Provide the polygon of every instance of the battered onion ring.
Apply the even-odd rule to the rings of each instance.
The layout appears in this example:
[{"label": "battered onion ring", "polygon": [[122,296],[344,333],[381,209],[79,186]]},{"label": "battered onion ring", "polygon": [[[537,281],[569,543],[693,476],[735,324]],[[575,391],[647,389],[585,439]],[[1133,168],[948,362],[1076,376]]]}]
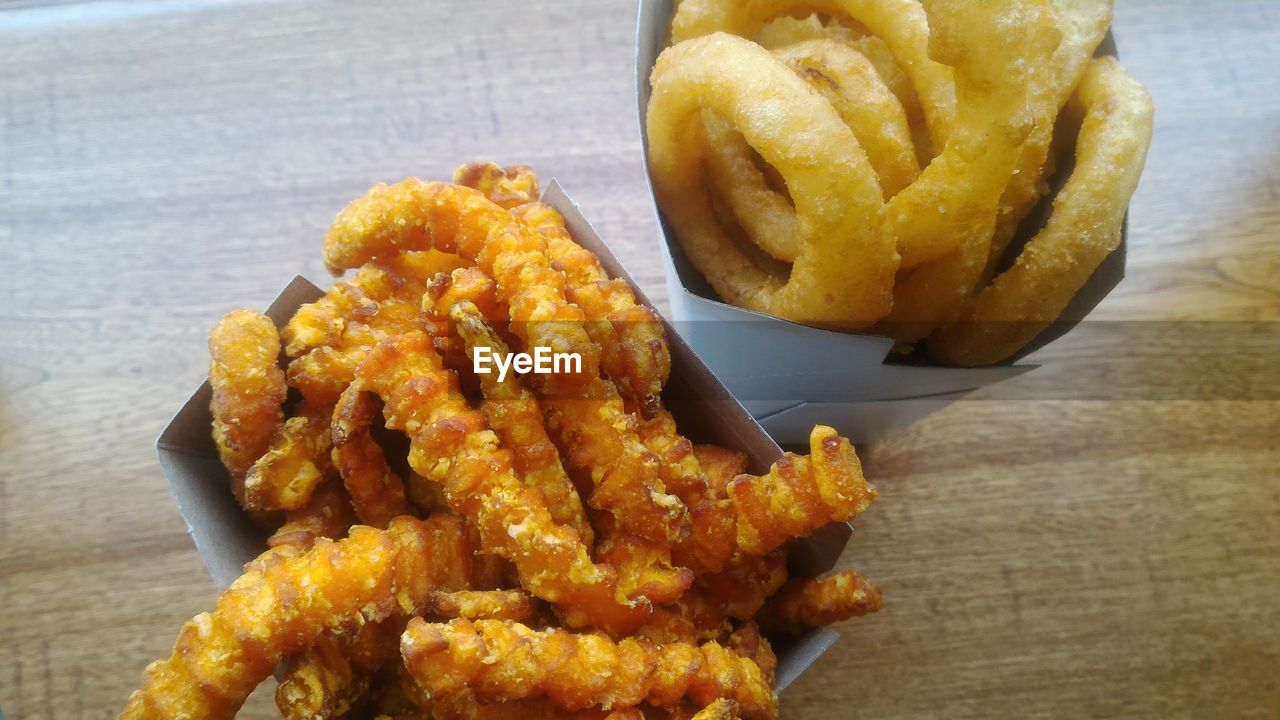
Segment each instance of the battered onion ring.
[{"label": "battered onion ring", "polygon": [[[497,371],[478,375],[484,397],[481,408],[491,427],[514,456],[516,468],[527,484],[541,492],[555,522],[576,529],[584,545],[589,548],[594,544],[594,533],[576,489],[564,469],[557,451],[543,425],[542,412],[536,397],[511,374],[500,380]],[[452,316],[468,356],[473,358],[477,347],[488,347],[495,359],[507,358],[509,351],[505,344],[487,324],[479,309],[472,302],[463,300],[453,306]]]},{"label": "battered onion ring", "polygon": [[646,602],[619,595],[613,568],[593,564],[575,531],[554,523],[540,495],[517,480],[510,452],[502,450],[480,411],[472,410],[460,395],[456,376],[444,368],[425,334],[411,334],[384,341],[362,363],[352,388],[375,392],[384,398],[388,426],[406,433],[411,441],[409,463],[419,474],[441,484],[451,508],[468,519],[482,537],[486,548],[515,562],[523,585],[533,594],[557,605],[569,626],[593,625],[619,633],[642,622],[651,610]]},{"label": "battered onion ring", "polygon": [[1053,80],[1046,65],[1060,37],[1046,0],[1019,2],[1008,0],[974,3],[964,0],[929,0],[928,5],[934,36],[933,53],[953,63],[961,110],[951,141],[914,184],[891,201],[888,221],[905,255],[913,244],[916,261],[950,247],[950,253],[901,273],[895,286],[893,309],[878,329],[906,345],[922,339],[940,324],[955,319],[976,290],[987,262],[1000,198],[1037,117],[1054,102]]},{"label": "battered onion ring", "polygon": [[756,42],[771,51],[792,44],[812,40],[834,40],[862,54],[874,67],[880,79],[899,101],[908,119],[915,148],[918,166],[926,166],[934,154],[920,101],[909,78],[898,65],[893,53],[884,41],[873,35],[862,35],[843,24],[834,16],[823,22],[814,14],[806,18],[778,17],[765,24],[755,38]]},{"label": "battered onion ring", "polygon": [[887,44],[897,59],[897,63],[910,77],[924,109],[934,148],[942,148],[950,134],[956,111],[956,98],[950,68],[932,58],[929,51],[930,23],[916,0],[686,0],[680,4],[672,23],[672,42],[676,43],[715,32],[726,32],[743,37],[754,37],[768,21],[783,16],[819,12],[845,16],[861,24]]},{"label": "battered onion ring", "polygon": [[1046,105],[1023,149],[1014,174],[1004,192],[984,278],[988,278],[1017,232],[1019,225],[1036,203],[1048,190],[1047,178],[1053,159],[1049,154],[1053,139],[1056,116],[1079,83],[1090,59],[1106,34],[1112,19],[1112,0],[1052,0],[1062,39],[1054,53],[1052,64],[1056,71],[1056,100],[1052,106]]},{"label": "battered onion ring", "polygon": [[[659,199],[689,257],[726,302],[790,319],[851,330],[861,329],[888,312],[898,259],[893,240],[881,232],[884,206],[873,171],[852,133],[827,102],[763,48],[737,37],[719,33],[671,46],[659,56],[652,75],[653,95],[648,110],[651,173]],[[789,281],[782,283],[755,267],[724,233],[715,219],[702,171],[706,156],[700,112],[704,107],[731,119],[763,159],[782,173],[795,203],[805,247],[794,263]],[[812,158],[833,157],[841,160],[815,168]],[[720,72],[732,66],[734,73]]]},{"label": "battered onion ring", "polygon": [[240,309],[226,313],[213,328],[209,337],[211,360],[209,378],[212,394],[210,409],[213,417],[213,435],[219,454],[231,477],[233,491],[241,505],[245,503],[244,478],[254,462],[268,450],[273,436],[283,422],[282,406],[286,393],[284,374],[276,364],[281,345],[278,331],[270,318],[248,309]]},{"label": "battered onion ring", "polygon": [[[875,172],[884,197],[889,199],[913,181],[920,173],[909,125],[901,104],[880,79],[874,67],[863,55],[833,40],[811,40],[777,49],[773,52],[833,105],[840,117],[853,132]],[[756,166],[751,148],[731,124],[717,115],[703,111],[708,150],[707,171],[711,185],[733,213],[738,224],[757,246],[778,260],[794,261],[801,249],[795,210],[783,195],[769,186],[763,171]]]},{"label": "battered onion ring", "polygon": [[121,720],[184,718],[232,718],[251,692],[286,655],[311,645],[323,631],[355,623],[379,621],[391,612],[399,593],[397,568],[403,552],[402,532],[412,532],[413,519],[406,518],[387,532],[356,525],[340,543],[320,539],[309,552],[272,549],[246,567],[246,573],[221,595],[213,613],[201,614],[183,626],[171,658],[150,664],[144,674],[143,686],[131,696],[120,716]]},{"label": "battered onion ring", "polygon": [[1028,243],[1013,266],[979,294],[961,321],[940,328],[929,341],[930,355],[943,362],[958,365],[985,365],[1001,361],[1016,352],[1059,316],[1076,292],[1118,244],[1124,215],[1143,168],[1152,133],[1153,109],[1148,92],[1111,57],[1092,60],[1072,101],[1084,118],[1077,144],[1075,170],[1056,197],[1053,212],[1045,228]]},{"label": "battered onion ring", "polygon": [[686,697],[703,706],[725,696],[738,702],[745,718],[776,719],[778,702],[758,666],[713,642],[700,646],[677,644],[659,647],[642,640],[624,639],[616,643],[601,635],[574,635],[557,628],[539,632],[517,623],[456,620],[444,625],[413,620],[402,639],[402,654],[411,677],[430,695],[449,694],[469,689],[482,701],[547,697],[563,708],[573,710],[595,706],[624,708],[635,706],[646,700],[660,707],[674,707]]},{"label": "battered onion ring", "polygon": [[883,605],[882,593],[870,580],[854,572],[838,572],[823,578],[794,578],[770,599],[765,612],[770,627],[782,633],[797,634],[811,628],[827,626],[850,618],[878,611]]},{"label": "battered onion ring", "polygon": [[874,67],[861,53],[831,40],[815,40],[792,45],[774,51],[774,55],[781,59],[829,101],[854,134],[867,156],[878,177],[884,198],[891,198],[916,179],[920,172],[906,116],[901,104],[880,79]]}]

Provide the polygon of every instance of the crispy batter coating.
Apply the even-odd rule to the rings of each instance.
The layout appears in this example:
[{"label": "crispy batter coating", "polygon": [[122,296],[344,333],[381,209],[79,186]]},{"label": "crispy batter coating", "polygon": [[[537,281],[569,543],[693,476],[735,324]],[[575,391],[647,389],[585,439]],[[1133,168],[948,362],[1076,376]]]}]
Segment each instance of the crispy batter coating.
[{"label": "crispy batter coating", "polygon": [[[512,373],[500,379],[498,373],[478,374],[484,398],[481,408],[491,427],[514,456],[515,466],[527,484],[541,492],[555,522],[576,529],[585,547],[591,548],[594,543],[594,533],[576,489],[564,469],[556,447],[548,436],[543,424],[541,408],[535,395],[523,386]],[[507,346],[486,322],[479,308],[468,300],[463,300],[452,306],[452,318],[469,357],[474,357],[477,347],[487,348],[495,358],[505,358],[510,354]]]},{"label": "crispy batter coating", "polygon": [[817,425],[811,433],[810,442],[811,455],[804,457],[787,453],[763,476],[740,475],[727,486],[737,514],[737,543],[743,551],[756,555],[767,553],[792,539],[801,537],[831,522],[847,522],[867,507],[877,494],[863,477],[860,463],[851,444],[830,427]]},{"label": "crispy batter coating", "polygon": [[835,573],[824,578],[793,578],[770,600],[767,611],[771,624],[781,632],[795,634],[807,629],[829,625],[852,617],[865,615],[879,610],[883,604],[881,592],[875,584],[859,574],[848,571]]},{"label": "crispy batter coating", "polygon": [[287,512],[285,522],[266,540],[269,547],[291,545],[309,549],[319,537],[334,540],[344,537],[351,526],[356,523],[356,517],[349,497],[338,478],[330,477],[317,487],[306,504],[301,508]]},{"label": "crispy batter coating", "polygon": [[296,416],[288,418],[273,436],[268,450],[254,464],[245,477],[245,501],[247,509],[268,511],[273,510],[296,510],[306,505],[315,489],[331,467],[330,454],[331,444],[329,427],[333,409],[330,405],[315,405],[305,400],[297,407]]},{"label": "crispy batter coating", "polygon": [[540,195],[537,176],[531,167],[523,165],[514,165],[503,168],[492,162],[473,162],[461,166],[454,171],[453,183],[477,189],[498,206],[509,209],[525,203],[536,201]]},{"label": "crispy batter coating", "polygon": [[470,408],[458,392],[457,377],[443,367],[426,335],[411,334],[384,341],[361,364],[353,388],[375,392],[384,398],[388,426],[403,431],[411,440],[410,464],[419,474],[441,484],[452,509],[467,518],[479,532],[486,548],[514,562],[523,584],[532,594],[557,605],[570,626],[592,625],[618,632],[641,622],[649,613],[648,603],[618,596],[616,575],[610,567],[593,564],[575,531],[555,524],[540,495],[523,484],[515,474],[511,453],[501,448],[497,436],[488,428],[483,414]]},{"label": "crispy batter coating", "polygon": [[240,309],[226,313],[213,328],[209,337],[211,360],[209,378],[212,394],[213,435],[221,458],[231,475],[233,489],[239,501],[244,504],[244,477],[254,463],[268,450],[273,436],[283,421],[282,405],[286,394],[284,374],[277,365],[280,348],[280,339],[274,323],[264,315],[247,309]]},{"label": "crispy batter coating", "polygon": [[375,527],[385,527],[393,518],[411,513],[403,480],[391,469],[381,447],[373,436],[371,427],[376,411],[375,397],[353,385],[343,392],[334,411],[332,424],[333,462],[341,476],[362,522]]},{"label": "crispy batter coating", "polygon": [[722,698],[715,701],[692,716],[692,720],[738,720],[739,718],[737,703],[730,699]]},{"label": "crispy batter coating", "polygon": [[361,526],[352,527],[348,539],[336,542],[320,539],[306,552],[286,547],[272,549],[246,567],[246,573],[221,595],[213,612],[201,614],[183,627],[171,658],[150,664],[144,675],[143,687],[132,695],[120,717],[170,719],[231,718],[251,692],[285,656],[311,645],[324,631],[378,621],[390,615],[400,598],[414,593],[410,561],[417,543],[411,540],[420,528],[418,521],[406,517],[384,532]]},{"label": "crispy batter coating", "polygon": [[631,287],[623,279],[610,279],[595,255],[576,243],[565,226],[564,219],[556,209],[543,203],[531,203],[511,209],[511,213],[530,230],[544,238],[554,268],[565,274],[567,298],[584,311],[588,336],[601,347],[601,368],[624,397],[637,405],[644,417],[653,417],[660,405],[660,394],[670,374],[671,360],[661,319],[652,309],[638,301]]},{"label": "crispy batter coating", "polygon": [[[335,273],[360,265],[373,259],[394,257],[408,251],[432,248],[459,255],[496,280],[499,298],[505,301],[526,347],[545,347],[554,353],[576,352],[581,356],[583,381],[599,375],[599,348],[590,341],[582,326],[583,312],[565,299],[563,274],[551,269],[544,240],[529,232],[505,210],[471,188],[444,183],[428,183],[412,177],[392,186],[378,184],[365,196],[352,202],[339,214],[326,237],[324,251],[326,266]],[[575,373],[561,378],[568,382],[580,375]]]},{"label": "crispy batter coating", "polygon": [[686,698],[702,706],[724,697],[738,701],[745,718],[777,718],[777,700],[758,666],[713,642],[698,646],[684,644],[658,645],[628,637],[616,643],[599,634],[577,635],[556,628],[540,632],[512,622],[455,620],[447,624],[431,624],[416,618],[407,628],[400,647],[409,673],[427,695],[435,697],[470,689],[481,702],[546,697],[565,709],[634,707],[645,701],[660,707],[673,708]]}]

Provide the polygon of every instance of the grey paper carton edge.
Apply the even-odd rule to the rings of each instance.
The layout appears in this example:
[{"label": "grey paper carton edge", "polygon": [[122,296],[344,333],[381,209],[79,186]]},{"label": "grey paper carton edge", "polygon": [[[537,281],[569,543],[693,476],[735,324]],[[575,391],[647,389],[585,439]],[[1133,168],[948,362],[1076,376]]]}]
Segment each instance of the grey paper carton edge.
[{"label": "grey paper carton edge", "polygon": [[[694,327],[689,327],[689,341],[704,353],[732,390],[742,387],[723,371],[738,367],[742,347],[767,347],[776,344],[780,336],[807,337],[806,344],[824,345],[831,343],[823,334],[838,335],[850,360],[845,382],[858,388],[878,388],[886,386],[877,368],[894,366],[881,365],[892,343],[888,339],[872,335],[831,333],[728,305],[720,301],[686,259],[657,205],[646,161],[645,174],[662,238],[661,245],[674,318],[682,329],[692,321],[733,319],[750,320],[740,332],[741,347],[701,341]],[[1096,306],[1123,278],[1126,258],[1127,222],[1119,249],[1107,258],[1072,300],[1060,318],[1006,363],[987,370],[988,374],[965,379],[966,369],[922,367],[914,368],[922,372],[952,370],[951,376],[932,379],[930,388],[904,392],[892,383],[893,391],[861,400],[892,400],[925,394],[959,393],[992,384],[1033,369],[1035,365],[1016,365],[1017,361],[1066,333]],[[648,143],[644,118],[650,95],[648,76],[657,56],[665,45],[672,4],[669,0],[642,0],[638,3],[635,81],[639,127],[643,151],[647,154]],[[806,383],[796,380],[793,401],[822,401],[830,398],[816,394],[813,388],[830,387],[829,378]],[[1113,36],[1109,32],[1097,54],[1117,55]],[[783,370],[796,373],[805,353],[794,353]],[[877,354],[884,349],[870,366],[864,358]],[[1000,372],[1001,368],[1011,371],[1006,375]]]},{"label": "grey paper carton edge", "polygon": [[[241,511],[228,490],[229,481],[210,436],[209,388],[207,380],[196,390],[162,432],[156,445],[160,466],[199,553],[219,589],[227,587],[242,573],[243,565],[263,551],[265,539]],[[741,449],[749,455],[753,472],[764,472],[782,451],[722,385],[682,338],[664,321],[672,357],[672,379],[664,396],[684,430],[699,440]],[[649,301],[561,187],[553,179],[542,199],[560,210],[577,242],[597,254],[610,276],[625,279],[647,305]],[[790,565],[796,573],[820,574],[834,567],[851,535],[850,525],[839,523],[825,527],[791,548]],[[782,690],[835,642],[839,635],[823,628],[779,644],[778,691]],[[299,305],[316,300],[323,292],[303,277],[297,275],[270,305],[267,314],[279,325],[285,324]]]}]

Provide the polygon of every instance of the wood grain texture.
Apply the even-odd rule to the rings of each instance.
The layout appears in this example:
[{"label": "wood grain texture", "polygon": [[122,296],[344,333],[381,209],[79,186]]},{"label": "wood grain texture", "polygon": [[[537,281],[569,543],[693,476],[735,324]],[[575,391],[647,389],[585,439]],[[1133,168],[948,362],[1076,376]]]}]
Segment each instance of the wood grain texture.
[{"label": "wood grain texture", "polygon": [[[665,298],[632,101],[633,4],[627,1],[437,3],[159,2],[17,2],[0,6],[0,513],[0,703],[8,720],[112,718],[148,661],[168,652],[181,621],[212,605],[214,593],[159,472],[152,447],[156,435],[204,374],[206,329],[227,308],[264,306],[296,270],[322,280],[319,240],[333,214],[375,181],[442,176],[466,158],[528,163],[563,182],[652,297]],[[1030,387],[949,407],[889,441],[862,449],[882,497],[860,524],[844,561],[882,582],[887,604],[882,614],[847,624],[845,638],[784,696],[784,716],[802,718],[1168,717],[1275,717],[1280,710],[1280,400],[1150,399],[1047,400]],[[1095,315],[1112,320],[1280,320],[1280,7],[1273,3],[1123,3],[1114,25],[1125,63],[1157,99],[1157,131],[1146,175],[1131,208],[1129,276]],[[1102,367],[1125,348],[1066,337],[1036,359],[1086,355]],[[242,716],[271,717],[269,697],[256,697]]]}]

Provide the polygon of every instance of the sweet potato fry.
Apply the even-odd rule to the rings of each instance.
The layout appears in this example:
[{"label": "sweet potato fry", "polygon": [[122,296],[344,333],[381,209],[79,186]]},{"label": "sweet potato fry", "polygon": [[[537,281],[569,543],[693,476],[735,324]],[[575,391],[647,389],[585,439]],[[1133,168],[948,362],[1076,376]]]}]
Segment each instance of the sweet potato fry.
[{"label": "sweet potato fry", "polygon": [[766,613],[770,626],[781,632],[795,634],[807,629],[829,625],[852,617],[865,615],[879,610],[883,603],[881,592],[874,583],[859,574],[851,572],[838,572],[823,578],[793,578],[769,602]]},{"label": "sweet potato fry", "polygon": [[723,697],[738,701],[745,718],[776,718],[777,701],[758,666],[713,642],[698,646],[679,644],[660,646],[630,638],[615,642],[602,635],[574,635],[560,629],[536,631],[514,622],[456,620],[446,624],[429,624],[417,618],[409,623],[400,648],[410,675],[431,697],[470,689],[480,701],[514,700],[546,697],[565,709],[573,710],[596,706],[616,708],[635,707],[645,700],[659,707],[674,707],[686,698],[703,706]]},{"label": "sweet potato fry", "polygon": [[[480,408],[505,447],[510,449],[514,457],[515,466],[526,483],[541,492],[555,521],[576,530],[584,545],[590,548],[594,543],[594,534],[576,489],[564,469],[557,450],[543,427],[542,413],[537,398],[512,375],[502,378],[495,372],[478,375],[484,396]],[[451,315],[469,357],[473,357],[477,347],[487,348],[497,358],[506,358],[510,352],[505,344],[489,326],[478,308],[468,300],[462,300],[452,306]]]},{"label": "sweet potato fry", "polygon": [[456,377],[443,367],[426,335],[411,334],[384,341],[362,362],[353,388],[382,395],[389,426],[407,433],[411,441],[410,464],[423,476],[441,484],[451,507],[475,526],[488,549],[514,562],[525,587],[533,594],[557,605],[571,626],[593,625],[617,631],[640,622],[650,613],[647,603],[617,596],[617,578],[611,568],[593,564],[575,531],[556,525],[540,496],[517,479],[511,453],[500,448],[497,436],[488,428],[483,414],[470,408],[458,392]]},{"label": "sweet potato fry", "polygon": [[333,409],[330,405],[317,406],[305,400],[299,406],[294,417],[290,417],[277,429],[265,454],[258,458],[247,474],[245,480],[245,502],[248,509],[265,511],[278,510],[295,510],[305,506],[317,486],[331,467],[330,451],[331,441],[330,425]]},{"label": "sweet potato fry", "polygon": [[811,455],[804,457],[788,453],[763,476],[740,475],[727,486],[737,514],[737,543],[743,551],[757,555],[767,553],[792,539],[803,536],[831,522],[846,522],[864,510],[876,496],[875,490],[863,477],[860,463],[850,443],[830,427],[816,426],[810,436]]},{"label": "sweet potato fry", "polygon": [[284,374],[277,365],[280,348],[280,339],[274,323],[268,317],[247,309],[230,311],[216,324],[209,336],[210,363],[209,380],[212,392],[213,435],[221,458],[230,473],[234,494],[244,506],[244,477],[254,463],[268,450],[273,436],[283,422],[282,406],[286,393]]},{"label": "sweet potato fry", "polygon": [[412,534],[417,521],[407,518],[384,532],[356,525],[344,541],[318,540],[309,551],[274,548],[247,567],[246,573],[222,594],[213,612],[201,614],[183,627],[172,656],[147,667],[142,688],[132,695],[120,717],[124,719],[151,718],[231,718],[251,692],[285,656],[310,645],[326,630],[382,620],[392,612],[401,589],[397,571],[405,551],[404,533]]}]

